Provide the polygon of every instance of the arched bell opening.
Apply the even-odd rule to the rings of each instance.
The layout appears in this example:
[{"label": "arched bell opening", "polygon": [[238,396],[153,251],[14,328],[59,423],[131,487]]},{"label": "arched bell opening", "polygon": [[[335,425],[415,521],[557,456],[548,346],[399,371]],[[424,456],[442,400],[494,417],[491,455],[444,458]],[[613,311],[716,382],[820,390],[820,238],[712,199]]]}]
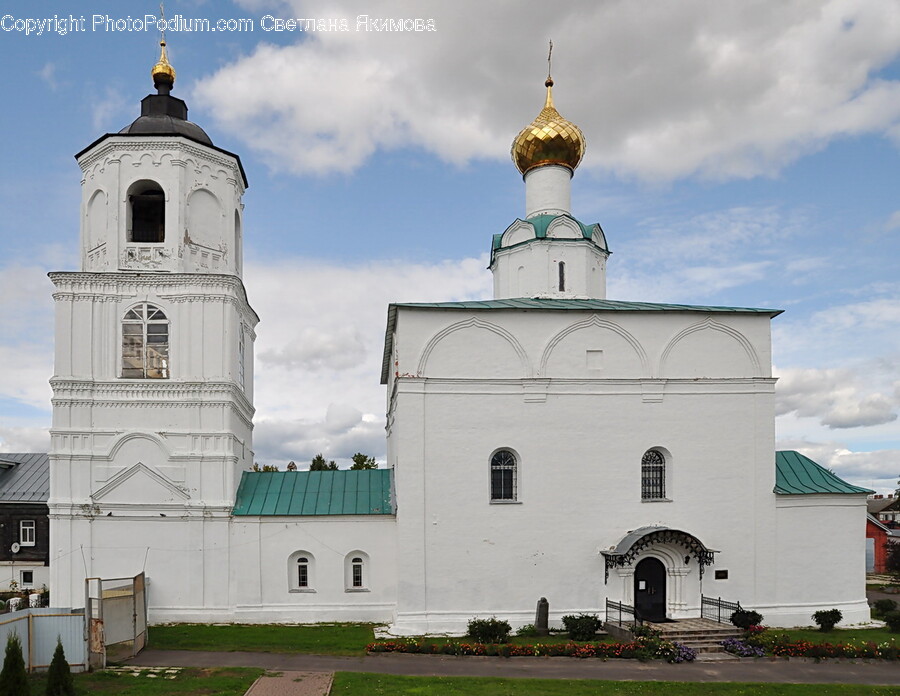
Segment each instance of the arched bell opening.
[{"label": "arched bell opening", "polygon": [[165,195],[161,187],[155,182],[148,180],[143,180],[134,183],[129,189],[127,199],[127,212],[128,241],[132,243],[163,243],[165,239]]}]

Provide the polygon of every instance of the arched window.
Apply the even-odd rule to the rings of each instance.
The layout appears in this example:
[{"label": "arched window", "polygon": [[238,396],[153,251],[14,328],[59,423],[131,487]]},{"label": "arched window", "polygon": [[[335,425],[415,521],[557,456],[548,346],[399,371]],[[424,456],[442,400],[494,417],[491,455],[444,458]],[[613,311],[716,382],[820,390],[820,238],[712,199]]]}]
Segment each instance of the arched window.
[{"label": "arched window", "polygon": [[314,586],[315,580],[315,560],[313,555],[307,551],[302,550],[292,553],[288,560],[288,583],[290,592],[315,592]]},{"label": "arched window", "polygon": [[558,264],[558,289],[561,293],[565,291],[565,262],[560,261]]},{"label": "arched window", "polygon": [[368,591],[369,573],[369,562],[368,555],[361,551],[356,550],[346,556],[345,561],[345,589],[347,592],[360,591]]},{"label": "arched window", "polygon": [[169,322],[162,310],[150,303],[142,303],[128,310],[123,319],[122,326],[122,377],[142,379],[169,379]]},{"label": "arched window", "polygon": [[364,587],[364,576],[363,578],[364,563],[362,557],[354,557],[351,562],[351,584],[353,588],[360,588]]},{"label": "arched window", "polygon": [[157,183],[150,181],[138,181],[130,187],[128,195],[128,241],[135,243],[161,243],[165,241],[165,194]]},{"label": "arched window", "polygon": [[298,587],[302,589],[308,588],[310,584],[309,571],[309,558],[305,556],[300,556],[297,561],[298,583]]},{"label": "arched window", "polygon": [[644,500],[666,499],[666,461],[664,455],[658,450],[651,449],[644,453],[641,463],[641,495]]},{"label": "arched window", "polygon": [[507,449],[501,449],[494,453],[491,459],[491,501],[517,501],[517,460],[515,454]]}]

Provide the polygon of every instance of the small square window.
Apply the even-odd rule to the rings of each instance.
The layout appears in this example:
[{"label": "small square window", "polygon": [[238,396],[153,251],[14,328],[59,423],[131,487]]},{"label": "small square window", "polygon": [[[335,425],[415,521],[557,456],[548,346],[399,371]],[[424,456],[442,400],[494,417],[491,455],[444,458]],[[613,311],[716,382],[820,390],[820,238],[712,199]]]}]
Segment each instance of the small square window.
[{"label": "small square window", "polygon": [[728,579],[728,572],[727,568],[722,570],[715,570],[714,576],[716,580],[723,580]]},{"label": "small square window", "polygon": [[35,520],[20,520],[20,544],[23,546],[34,546],[36,534],[35,524]]},{"label": "small square window", "polygon": [[21,587],[33,587],[34,584],[33,571],[29,570],[23,570],[20,575],[21,583],[20,582]]}]

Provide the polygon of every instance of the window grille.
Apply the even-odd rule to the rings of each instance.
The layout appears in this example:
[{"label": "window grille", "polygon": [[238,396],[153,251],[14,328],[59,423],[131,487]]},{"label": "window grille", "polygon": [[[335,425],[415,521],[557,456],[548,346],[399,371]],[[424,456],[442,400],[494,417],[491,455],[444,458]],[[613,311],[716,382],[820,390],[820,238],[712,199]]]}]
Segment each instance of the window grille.
[{"label": "window grille", "polygon": [[642,499],[646,500],[661,499],[665,499],[665,459],[661,452],[654,450],[649,450],[642,456],[642,486],[641,491]]},{"label": "window grille", "polygon": [[300,557],[298,560],[298,588],[309,588],[309,561],[307,557]]},{"label": "window grille", "polygon": [[511,451],[503,449],[496,452],[491,459],[491,501],[515,501],[517,497],[517,463],[515,455]]},{"label": "window grille", "polygon": [[352,558],[352,588],[360,588],[364,587],[363,578],[363,560],[359,557]]}]

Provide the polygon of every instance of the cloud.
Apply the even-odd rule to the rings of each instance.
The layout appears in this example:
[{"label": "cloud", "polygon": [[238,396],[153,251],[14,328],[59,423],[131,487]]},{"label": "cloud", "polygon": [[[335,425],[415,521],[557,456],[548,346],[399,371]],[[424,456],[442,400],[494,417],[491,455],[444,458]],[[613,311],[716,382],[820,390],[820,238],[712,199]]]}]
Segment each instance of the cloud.
[{"label": "cloud", "polygon": [[779,380],[776,386],[776,416],[794,413],[799,416],[816,418],[824,425],[832,429],[850,428],[879,425],[895,421],[898,417],[896,411],[900,402],[894,394],[865,393],[858,383],[858,378],[852,369],[786,369],[777,371]]},{"label": "cloud", "polygon": [[889,231],[900,228],[900,209],[891,214],[885,224],[885,229]]},{"label": "cloud", "polygon": [[46,275],[46,269],[36,265],[23,266],[13,264],[2,268],[0,275],[0,321],[6,329],[4,336],[0,338],[0,363],[6,367],[0,386],[0,399],[9,399],[44,410],[48,409],[51,394],[48,381],[53,371],[53,316],[52,285]]},{"label": "cloud", "polygon": [[312,326],[302,326],[288,345],[268,350],[257,357],[259,363],[283,366],[289,368],[300,368],[310,371],[326,369],[342,370],[358,365],[364,358],[366,349],[362,335],[354,326],[341,326],[326,330]]},{"label": "cloud", "polygon": [[94,131],[105,132],[112,130],[118,130],[121,126],[115,127],[120,121],[124,121],[133,108],[130,101],[120,92],[110,87],[106,87],[104,95],[91,101],[92,123]]},{"label": "cloud", "polygon": [[[861,293],[870,296],[885,293],[886,297],[873,297],[862,302],[836,303],[806,316],[801,314],[795,320],[793,312],[778,318],[773,325],[773,345],[776,363],[783,368],[800,368],[812,366],[831,369],[844,368],[853,370],[852,383],[865,385],[865,392],[888,394],[893,390],[893,385],[900,377],[900,286],[888,283],[860,287]],[[880,408],[875,404],[869,404],[868,410]]]},{"label": "cloud", "polygon": [[274,464],[283,470],[288,461],[295,461],[300,469],[308,468],[310,461],[316,454],[321,453],[329,460],[336,460],[341,468],[348,468],[351,456],[360,451],[383,461],[385,448],[384,420],[371,416],[365,418],[356,410],[357,417],[338,423],[331,419],[336,408],[345,416],[356,409],[338,404],[329,404],[325,420],[289,419],[260,419],[255,426],[254,441],[256,461],[261,464]]},{"label": "cloud", "polygon": [[50,445],[49,431],[42,427],[0,427],[0,451],[8,453],[19,452],[48,452]]},{"label": "cloud", "polygon": [[805,228],[805,216],[799,211],[785,213],[773,207],[754,208],[745,206],[703,213],[685,218],[647,219],[640,222],[640,234],[622,240],[610,262],[609,296],[631,300],[708,303],[723,291],[763,280],[773,273],[783,274],[778,258],[781,247]]},{"label": "cloud", "polygon": [[801,439],[777,441],[777,449],[782,450],[788,449],[798,451],[852,484],[873,489],[881,493],[893,492],[898,485],[897,479],[900,474],[900,450],[894,449],[867,451],[853,451],[843,442],[812,442]]},{"label": "cloud", "polygon": [[56,91],[58,84],[55,78],[57,67],[55,63],[48,61],[44,65],[37,73],[40,78],[46,83],[51,90]]},{"label": "cloud", "polygon": [[[696,0],[669,3],[629,0],[594,0],[529,6],[529,12],[511,12],[508,4],[464,1],[426,7],[412,0],[371,0],[365,4],[297,1],[284,3],[284,16],[347,18],[350,32],[302,32],[295,44],[280,46],[263,43],[197,84],[193,100],[224,128],[263,155],[274,169],[302,174],[352,171],[383,150],[418,146],[456,165],[477,158],[506,158],[511,137],[540,110],[547,38],[557,37],[553,67],[557,108],[586,131],[590,143],[585,166],[652,180],[669,180],[696,174],[714,178],[740,178],[775,174],[784,166],[838,138],[862,134],[900,132],[900,82],[878,75],[900,52],[900,21],[894,0],[807,2],[712,2]],[[423,17],[434,18],[436,32],[359,32],[355,20],[360,11],[375,17]],[[460,47],[478,46],[474,55]],[[260,9],[256,0],[243,5]]]},{"label": "cloud", "polygon": [[262,320],[257,328],[255,389],[256,423],[254,445],[259,463],[285,463],[292,459],[301,466],[319,452],[340,462],[359,450],[381,459],[385,452],[384,416],[385,395],[380,376],[387,308],[389,302],[482,299],[491,295],[491,276],[485,269],[486,257],[431,263],[403,263],[396,261],[342,265],[308,258],[284,258],[277,264],[249,263],[244,269],[250,300]]}]

